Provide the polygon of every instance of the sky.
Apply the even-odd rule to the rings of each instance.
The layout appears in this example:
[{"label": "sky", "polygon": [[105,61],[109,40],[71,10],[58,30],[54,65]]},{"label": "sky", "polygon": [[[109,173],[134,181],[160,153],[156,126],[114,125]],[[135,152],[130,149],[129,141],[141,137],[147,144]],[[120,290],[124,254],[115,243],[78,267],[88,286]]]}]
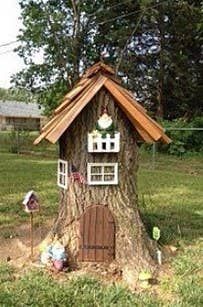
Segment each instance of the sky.
[{"label": "sky", "polygon": [[[19,32],[19,28],[21,27],[21,21],[19,20],[20,12],[20,8],[18,4],[18,0],[1,0],[0,3],[0,45],[11,42],[16,40],[16,36],[17,36]],[[0,47],[0,87],[8,88],[11,86],[10,79],[11,75],[21,70],[24,66],[23,61],[17,54],[11,50],[18,45],[12,44],[8,46]]]}]

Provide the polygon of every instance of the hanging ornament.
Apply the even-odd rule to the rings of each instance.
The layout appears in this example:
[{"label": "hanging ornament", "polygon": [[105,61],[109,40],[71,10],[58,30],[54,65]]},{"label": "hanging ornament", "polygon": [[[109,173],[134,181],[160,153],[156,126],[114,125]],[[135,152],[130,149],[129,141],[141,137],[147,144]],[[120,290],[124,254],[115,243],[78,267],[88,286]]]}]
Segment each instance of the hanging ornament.
[{"label": "hanging ornament", "polygon": [[111,117],[110,115],[109,117],[108,111],[106,106],[104,106],[102,110],[102,113],[100,117],[97,122],[97,127],[98,125],[99,130],[107,130],[112,127],[113,123],[113,121]]}]

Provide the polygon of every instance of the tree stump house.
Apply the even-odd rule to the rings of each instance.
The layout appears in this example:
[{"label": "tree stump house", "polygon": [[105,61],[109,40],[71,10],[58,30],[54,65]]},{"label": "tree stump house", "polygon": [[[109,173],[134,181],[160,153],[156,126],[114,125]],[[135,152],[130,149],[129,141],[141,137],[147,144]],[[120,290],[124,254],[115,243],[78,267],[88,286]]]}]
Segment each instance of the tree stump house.
[{"label": "tree stump house", "polygon": [[56,234],[60,237],[67,248],[71,261],[76,263],[85,262],[106,262],[110,263],[114,261],[122,268],[124,280],[132,279],[137,277],[140,270],[154,267],[154,247],[146,232],[139,214],[138,206],[136,176],[138,168],[138,142],[143,141],[149,143],[160,141],[168,144],[170,140],[165,134],[162,127],[147,115],[146,111],[141,105],[137,103],[132,94],[124,88],[116,77],[113,69],[103,63],[99,62],[87,70],[77,84],[64,98],[62,102],[55,110],[52,118],[44,127],[39,137],[34,141],[37,145],[43,138],[54,144],[59,140],[60,154],[58,162],[58,185],[60,189],[60,203],[58,215],[51,230],[52,234]]}]

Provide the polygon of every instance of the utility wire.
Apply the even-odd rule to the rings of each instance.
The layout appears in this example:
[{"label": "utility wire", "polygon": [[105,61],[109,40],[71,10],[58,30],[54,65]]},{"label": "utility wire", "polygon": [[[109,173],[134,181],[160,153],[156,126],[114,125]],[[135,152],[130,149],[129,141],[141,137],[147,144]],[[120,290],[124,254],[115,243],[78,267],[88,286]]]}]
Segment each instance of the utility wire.
[{"label": "utility wire", "polygon": [[88,14],[86,15],[89,17],[94,16],[98,13],[100,13],[107,10],[110,10],[116,7],[123,5],[128,4],[132,4],[132,2],[130,3],[129,0],[125,1],[121,3],[116,4],[112,6],[101,9],[102,8],[97,9],[94,13]]},{"label": "utility wire", "polygon": [[147,8],[142,9],[133,11],[129,13],[120,15],[110,19],[99,22],[98,24],[101,25],[108,23],[115,20],[123,18],[129,16],[133,15],[139,12],[143,12],[143,10],[147,11],[148,10],[153,9],[151,8],[157,7],[161,5],[165,2],[169,2],[167,1],[162,1],[162,2],[152,6],[148,6]]},{"label": "utility wire", "polygon": [[3,47],[8,46],[14,44],[18,42],[18,40],[14,41],[12,41],[5,43],[1,44],[0,47],[0,48]]},{"label": "utility wire", "polygon": [[13,52],[13,48],[12,50],[8,50],[0,53],[0,55],[2,55]]}]

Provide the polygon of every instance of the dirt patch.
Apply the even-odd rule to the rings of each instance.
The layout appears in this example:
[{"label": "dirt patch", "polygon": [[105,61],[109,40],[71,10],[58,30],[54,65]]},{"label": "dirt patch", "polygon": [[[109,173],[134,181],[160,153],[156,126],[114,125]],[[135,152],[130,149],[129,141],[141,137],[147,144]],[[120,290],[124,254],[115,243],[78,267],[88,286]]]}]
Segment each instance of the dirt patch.
[{"label": "dirt patch", "polygon": [[[0,261],[10,261],[15,262],[16,259],[23,257],[29,256],[30,250],[30,225],[28,222],[17,227],[10,229],[10,236],[9,236],[5,238],[1,233],[0,240]],[[50,229],[53,222],[51,219],[44,224],[40,226],[34,226],[34,247],[38,246],[38,245],[46,236]]]}]

